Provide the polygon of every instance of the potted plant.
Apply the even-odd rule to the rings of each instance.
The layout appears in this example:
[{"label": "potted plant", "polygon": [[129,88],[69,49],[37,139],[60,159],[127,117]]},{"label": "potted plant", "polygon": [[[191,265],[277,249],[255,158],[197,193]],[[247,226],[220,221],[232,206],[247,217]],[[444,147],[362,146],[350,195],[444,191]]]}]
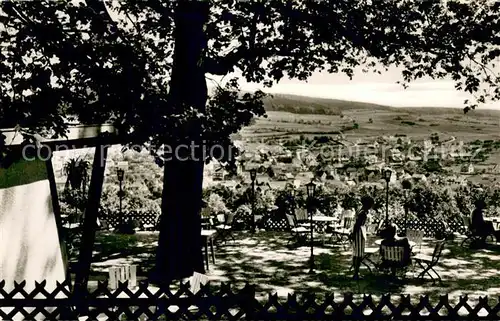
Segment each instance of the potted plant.
[{"label": "potted plant", "polygon": [[70,185],[72,189],[79,189],[82,187],[82,183],[86,182],[88,175],[88,171],[90,167],[90,163],[87,161],[80,158],[74,158],[67,162],[64,166],[64,171],[67,176],[67,181],[66,186]]}]

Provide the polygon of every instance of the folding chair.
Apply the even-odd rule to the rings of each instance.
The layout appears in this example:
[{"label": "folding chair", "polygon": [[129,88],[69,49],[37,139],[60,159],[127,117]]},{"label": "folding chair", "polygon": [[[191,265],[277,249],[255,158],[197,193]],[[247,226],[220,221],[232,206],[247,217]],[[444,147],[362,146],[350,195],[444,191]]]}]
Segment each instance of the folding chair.
[{"label": "folding chair", "polygon": [[295,211],[295,221],[297,225],[297,226],[306,227],[311,223],[306,222],[308,221],[308,214],[306,209],[304,208],[297,208]]},{"label": "folding chair", "polygon": [[408,257],[409,253],[404,252],[406,251],[405,247],[401,246],[391,246],[381,245],[380,248],[381,263],[379,265],[379,270],[382,271],[391,270],[392,275],[396,275],[397,271],[402,271],[403,279],[406,275],[406,271],[409,265]]},{"label": "folding chair", "polygon": [[[361,262],[360,264],[364,265],[368,269],[371,274],[372,272],[372,268],[369,264],[373,265],[375,268],[379,265],[373,260],[372,256],[378,253],[380,249],[371,247],[369,248],[365,248],[364,252],[364,256],[362,257]],[[350,272],[353,268],[354,266],[352,263],[349,270]]]},{"label": "folding chair", "polygon": [[444,248],[445,240],[441,240],[436,243],[432,256],[425,255],[421,254],[417,254],[414,258],[415,262],[419,264],[424,270],[416,277],[424,279],[423,278],[426,274],[430,276],[434,284],[436,279],[431,275],[429,271],[433,271],[437,277],[437,279],[441,282],[441,278],[439,274],[433,269],[438,263]]},{"label": "folding chair", "polygon": [[136,278],[137,270],[137,265],[119,265],[121,266],[109,267],[109,274],[108,287],[112,290],[117,290],[120,282],[129,281],[128,286],[132,288],[137,287],[137,276]]},{"label": "folding chair", "polygon": [[[361,264],[366,266],[370,272],[371,273],[372,272],[372,268],[369,264],[374,265],[372,266],[377,267],[377,263],[374,261],[374,257],[373,256],[379,253],[379,247],[365,247],[364,252],[365,253],[362,259]],[[376,224],[371,224],[366,227],[367,236],[368,235],[376,235],[376,233],[378,225]]]},{"label": "folding chair", "polygon": [[[409,229],[406,236],[408,240],[415,243],[415,244],[412,248],[412,254],[415,254],[415,252],[421,252],[421,248],[423,240],[425,233],[424,231],[418,230]],[[418,250],[415,249],[418,247]]]},{"label": "folding chair", "polygon": [[201,285],[203,285],[207,284],[209,280],[207,276],[203,274],[196,272],[194,272],[192,277],[190,279],[190,291],[192,294],[196,294],[201,288]]},{"label": "folding chair", "polygon": [[366,229],[367,231],[367,235],[376,235],[378,227],[378,224],[369,224]]},{"label": "folding chair", "polygon": [[332,230],[339,229],[343,227],[344,218],[346,217],[350,217],[351,216],[346,216],[344,211],[340,211],[338,214],[337,212],[333,215],[339,219],[335,222],[330,224],[329,227],[333,228],[332,229]]},{"label": "folding chair", "polygon": [[297,226],[296,223],[294,216],[290,214],[286,214],[286,216],[287,222],[291,232],[292,236],[288,241],[287,246],[292,240],[296,240],[298,243],[302,243],[305,237],[307,237],[307,233],[310,233],[310,230],[305,227],[301,226]]},{"label": "folding chair", "polygon": [[209,229],[211,229],[212,222],[210,220],[212,212],[210,208],[208,207],[204,207],[206,208],[202,208],[201,212],[202,228]]},{"label": "folding chair", "polygon": [[[235,239],[232,233],[233,225],[235,214],[233,213],[228,213],[226,217],[224,222],[224,215],[222,214],[218,215],[218,220],[223,222],[224,223],[214,226],[217,231],[217,238],[223,239],[225,244],[227,241],[227,237],[230,237],[233,241],[234,243]],[[222,215],[222,220],[221,218]]]},{"label": "folding chair", "polygon": [[330,237],[330,241],[335,237],[339,243],[343,243],[345,245],[350,243],[350,237],[354,223],[354,217],[343,217],[342,224],[340,228],[335,228],[332,233],[332,236]]}]

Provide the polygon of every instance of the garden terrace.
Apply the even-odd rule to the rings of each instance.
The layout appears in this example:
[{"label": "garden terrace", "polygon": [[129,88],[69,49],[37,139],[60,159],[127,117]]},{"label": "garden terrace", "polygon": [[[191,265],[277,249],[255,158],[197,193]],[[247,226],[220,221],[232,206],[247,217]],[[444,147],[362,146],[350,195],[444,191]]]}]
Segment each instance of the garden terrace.
[{"label": "garden terrace", "polygon": [[[473,249],[461,246],[462,236],[447,242],[436,271],[442,276],[443,284],[433,284],[430,279],[414,280],[412,268],[403,280],[393,280],[377,273],[370,273],[363,266],[361,272],[363,278],[358,281],[352,280],[352,274],[349,270],[352,262],[352,250],[339,245],[333,245],[327,242],[323,245],[318,243],[315,247],[316,274],[308,274],[309,267],[308,262],[310,248],[306,246],[294,248],[287,247],[289,232],[259,232],[254,235],[244,232],[238,232],[234,243],[229,241],[216,247],[216,263],[207,274],[213,286],[227,281],[235,286],[242,287],[247,281],[256,286],[257,292],[263,297],[272,292],[283,298],[294,292],[305,292],[314,293],[321,297],[333,292],[337,294],[352,293],[356,299],[362,299],[363,294],[371,294],[378,298],[387,293],[400,294],[410,294],[416,301],[420,295],[427,295],[434,304],[439,301],[439,296],[447,294],[451,303],[458,303],[461,295],[468,295],[470,302],[477,302],[480,296],[489,296],[492,300],[500,291],[500,278],[498,274],[500,267],[500,245],[492,244],[483,249]],[[90,287],[96,287],[96,282],[106,280],[108,267],[121,264],[134,264],[138,266],[138,278],[146,279],[148,270],[152,267],[158,234],[154,232],[141,232],[134,235],[119,235],[101,231],[97,237]],[[425,237],[422,247],[422,253],[431,254],[436,240]],[[373,239],[369,239],[367,246],[373,246]],[[416,266],[415,275],[422,270]]]}]

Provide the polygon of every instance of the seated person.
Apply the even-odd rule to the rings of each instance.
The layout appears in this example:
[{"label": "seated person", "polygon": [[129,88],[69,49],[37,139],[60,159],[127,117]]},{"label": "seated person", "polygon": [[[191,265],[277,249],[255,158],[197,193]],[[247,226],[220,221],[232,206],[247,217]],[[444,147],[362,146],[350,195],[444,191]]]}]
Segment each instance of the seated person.
[{"label": "seated person", "polygon": [[[408,240],[406,237],[402,238],[396,238],[397,233],[397,229],[395,225],[391,224],[386,228],[382,231],[381,235],[383,239],[381,243],[381,250],[380,248],[381,253],[380,253],[382,257],[383,246],[400,247],[404,247],[404,256],[401,267],[407,266],[411,264],[411,248]],[[390,263],[388,262],[382,262],[382,265]],[[393,269],[393,274],[395,271]]]},{"label": "seated person", "polygon": [[485,242],[487,237],[491,235],[495,236],[497,241],[500,241],[500,231],[494,231],[493,223],[484,220],[483,212],[486,205],[485,201],[481,199],[475,200],[475,208],[472,213],[471,218],[471,229],[474,234],[481,236],[482,241]]}]

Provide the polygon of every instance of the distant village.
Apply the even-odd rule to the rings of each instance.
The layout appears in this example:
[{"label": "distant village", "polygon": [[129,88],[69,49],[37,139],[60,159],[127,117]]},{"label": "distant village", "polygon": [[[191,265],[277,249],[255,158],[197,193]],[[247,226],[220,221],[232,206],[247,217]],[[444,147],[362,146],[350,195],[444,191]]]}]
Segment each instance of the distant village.
[{"label": "distant village", "polygon": [[[349,142],[341,137],[327,136],[282,140],[270,138],[263,142],[240,139],[233,142],[241,152],[237,157],[236,168],[214,161],[205,166],[204,181],[205,186],[216,184],[236,184],[243,181],[248,182],[250,169],[256,169],[259,174],[259,182],[280,185],[299,180],[304,183],[313,180],[319,184],[330,183],[341,183],[352,186],[357,184],[382,182],[382,172],[386,169],[390,169],[396,174],[391,177],[395,182],[411,177],[413,181],[435,181],[461,184],[474,177],[488,181],[496,182],[500,167],[493,161],[488,162],[489,156],[500,152],[500,141],[487,140],[462,143],[452,137],[442,142],[437,135],[431,135],[428,140],[414,141],[407,137],[382,136],[371,140],[361,140]],[[141,157],[131,155],[124,157],[119,146],[112,146],[106,168],[106,176],[116,175],[116,168],[151,159],[147,151],[140,152]],[[64,165],[69,158],[82,157],[91,159],[92,149],[84,149],[70,154],[63,152],[55,153],[54,168],[58,185],[63,186],[66,181]],[[156,176],[162,175],[159,168]]]},{"label": "distant village", "polygon": [[235,168],[229,170],[225,163],[211,162],[205,169],[205,179],[208,185],[228,181],[248,180],[248,170],[255,169],[261,174],[259,179],[271,182],[288,182],[298,180],[314,180],[319,184],[331,181],[341,182],[351,186],[365,182],[381,182],[383,169],[391,169],[396,175],[391,176],[394,181],[411,178],[415,181],[432,181],[437,180],[459,184],[464,183],[470,176],[481,175],[486,179],[492,180],[491,176],[500,173],[500,168],[495,164],[487,164],[488,155],[500,147],[500,142],[490,141],[478,141],[467,143],[459,142],[453,137],[441,142],[436,134],[432,134],[430,138],[417,143],[406,137],[383,136],[370,141],[358,141],[347,144],[344,140],[325,136],[316,136],[308,141],[304,139],[284,141],[270,140],[260,144],[241,140],[235,142],[242,152],[238,157]]}]

